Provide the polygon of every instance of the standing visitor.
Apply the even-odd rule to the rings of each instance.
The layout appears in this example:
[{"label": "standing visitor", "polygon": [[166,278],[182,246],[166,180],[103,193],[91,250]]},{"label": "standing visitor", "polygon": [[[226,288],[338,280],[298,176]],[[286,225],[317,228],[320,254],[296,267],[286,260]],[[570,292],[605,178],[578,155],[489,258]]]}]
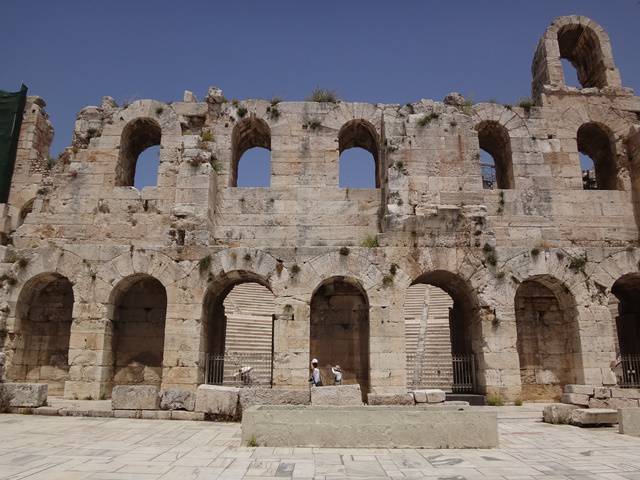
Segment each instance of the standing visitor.
[{"label": "standing visitor", "polygon": [[337,366],[331,368],[332,372],[334,376],[334,385],[342,385],[342,373],[341,368],[339,365],[335,365]]},{"label": "standing visitor", "polygon": [[315,357],[311,363],[312,368],[311,377],[309,381],[311,382],[313,386],[319,387],[322,386],[322,380],[319,368],[318,367],[318,361]]}]

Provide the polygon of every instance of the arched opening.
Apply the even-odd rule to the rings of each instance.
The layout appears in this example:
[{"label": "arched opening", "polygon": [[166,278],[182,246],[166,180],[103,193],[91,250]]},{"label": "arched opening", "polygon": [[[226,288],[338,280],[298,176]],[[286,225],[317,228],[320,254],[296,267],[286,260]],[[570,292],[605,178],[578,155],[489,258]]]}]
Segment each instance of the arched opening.
[{"label": "arched opening", "polygon": [[514,182],[511,143],[507,129],[496,121],[483,121],[476,128],[478,132],[479,145],[481,150],[480,155],[483,186],[486,189],[510,189],[514,188]]},{"label": "arched opening", "polygon": [[265,280],[252,273],[238,271],[221,278],[209,287],[204,303],[202,348],[205,356],[204,369],[204,382],[208,384],[227,385],[256,385],[271,386],[272,382],[273,334],[274,296]]},{"label": "arched opening", "polygon": [[363,119],[356,119],[348,122],[342,127],[338,135],[339,151],[339,188],[379,188],[380,184],[379,177],[379,143],[378,136],[373,125]]},{"label": "arched opening", "polygon": [[580,24],[572,24],[564,26],[558,30],[558,43],[561,59],[566,59],[575,68],[580,85],[584,88],[602,88],[607,86],[606,67],[602,50],[599,39],[595,32],[590,28]]},{"label": "arched opening", "polygon": [[315,291],[311,300],[310,335],[310,356],[318,359],[324,385],[332,384],[331,366],[339,365],[343,373],[343,384],[359,384],[365,401],[370,388],[369,355],[369,303],[366,293],[357,281],[346,277],[333,277],[323,282]]},{"label": "arched opening", "polygon": [[515,306],[517,337],[517,348],[519,359],[522,390],[522,398],[526,400],[544,399],[559,399],[566,384],[582,383],[582,361],[576,307],[573,297],[566,287],[555,278],[543,275],[529,278],[520,284],[515,294]]},{"label": "arched opening", "polygon": [[[156,121],[148,118],[139,118],[130,122],[124,127],[121,138],[118,165],[116,170],[115,181],[115,186],[135,186],[136,179],[144,187],[143,183],[152,182],[147,184],[153,185],[157,183],[157,177],[159,165],[159,148],[151,149],[149,147],[160,146],[161,140],[161,127]],[[137,171],[140,158],[142,171],[139,176]]]},{"label": "arched opening", "polygon": [[70,335],[74,298],[71,282],[64,276],[52,273],[45,273],[37,276],[26,283],[21,292],[16,307],[16,317],[19,334],[14,359],[7,373],[7,378],[12,381],[23,382],[44,383],[48,384],[48,395],[57,396],[64,394],[64,383],[68,379],[69,365],[68,360]]},{"label": "arched opening", "polygon": [[157,279],[145,274],[136,274],[125,278],[115,287],[112,295],[113,315],[112,327],[113,385],[148,385],[161,386],[162,374],[167,303],[167,296],[165,288]]},{"label": "arched opening", "polygon": [[612,132],[606,127],[597,123],[591,122],[583,125],[578,129],[577,136],[577,142],[578,150],[581,155],[581,166],[584,189],[614,190],[618,190],[617,166],[616,157],[615,144]]},{"label": "arched opening", "polygon": [[625,387],[640,388],[640,273],[632,273],[621,276],[615,283],[612,288],[611,308],[613,317],[615,321],[615,331],[617,335],[617,350],[619,361],[615,371],[619,385]]},{"label": "arched opening", "polygon": [[136,166],[133,186],[139,190],[141,190],[145,187],[150,186],[156,186],[158,183],[158,174],[160,162],[160,145],[154,145],[144,150],[138,157]]},{"label": "arched opening", "polygon": [[[230,180],[230,186],[235,187],[247,186],[256,187],[269,187],[271,172],[270,158],[271,144],[271,133],[267,122],[252,115],[241,121],[234,127],[232,135],[232,166]],[[243,166],[239,167],[242,162]]]},{"label": "arched opening", "polygon": [[407,378],[408,388],[440,388],[448,392],[470,394],[480,391],[477,375],[482,346],[477,304],[466,282],[454,274],[444,271],[433,271],[418,277],[407,291],[404,304],[407,362]]}]

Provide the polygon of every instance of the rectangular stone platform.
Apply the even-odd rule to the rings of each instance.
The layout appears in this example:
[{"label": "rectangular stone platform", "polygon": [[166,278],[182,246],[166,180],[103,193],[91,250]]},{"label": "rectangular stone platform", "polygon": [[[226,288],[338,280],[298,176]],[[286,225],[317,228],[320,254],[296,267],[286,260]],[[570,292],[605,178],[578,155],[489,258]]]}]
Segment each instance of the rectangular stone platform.
[{"label": "rectangular stone platform", "polygon": [[640,437],[640,408],[623,408],[618,410],[619,433],[633,436]]},{"label": "rectangular stone platform", "polygon": [[350,406],[346,407],[314,406],[253,406],[244,413],[242,423],[242,441],[244,445],[255,444],[262,446],[361,448],[365,447],[388,448],[490,448],[498,446],[497,413],[461,407],[420,409],[402,406]]}]

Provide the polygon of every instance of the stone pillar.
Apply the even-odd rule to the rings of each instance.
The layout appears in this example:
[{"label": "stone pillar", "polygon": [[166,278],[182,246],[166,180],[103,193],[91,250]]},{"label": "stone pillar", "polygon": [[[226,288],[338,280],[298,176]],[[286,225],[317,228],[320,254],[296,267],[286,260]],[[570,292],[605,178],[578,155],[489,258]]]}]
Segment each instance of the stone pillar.
[{"label": "stone pillar", "polygon": [[520,367],[518,354],[516,346],[517,338],[517,333],[514,312],[514,305],[510,304],[501,306],[494,311],[488,308],[481,308],[478,317],[479,324],[474,329],[473,350],[475,354],[477,389],[475,393],[488,394],[493,392],[498,393],[506,400],[514,400],[520,396],[521,392]]},{"label": "stone pillar", "polygon": [[[286,309],[286,312],[276,314],[274,323],[273,334],[274,355],[273,360],[273,388],[279,387],[297,389],[304,389],[309,388],[310,362],[310,306],[304,302]],[[276,303],[276,311],[282,310]]]},{"label": "stone pillar", "polygon": [[203,307],[201,303],[183,303],[172,301],[174,293],[170,287],[167,291],[168,300],[165,327],[165,334],[163,358],[162,378],[161,389],[176,389],[192,391],[196,390],[198,385],[204,382],[204,355],[200,358],[202,331],[204,325],[201,319]]},{"label": "stone pillar", "polygon": [[73,318],[71,328],[69,346],[69,375],[64,387],[64,397],[74,399],[103,399],[110,397],[113,359],[112,344],[112,324],[109,313],[110,306],[100,303],[85,303],[75,302],[73,308]]},{"label": "stone pillar", "polygon": [[369,333],[370,349],[370,384],[371,392],[377,394],[390,394],[403,393],[407,392],[405,337],[405,325],[401,303],[400,306],[394,305],[371,305],[369,315],[370,329]]},{"label": "stone pillar", "polygon": [[576,365],[582,365],[581,371],[577,372],[577,383],[591,385],[612,385],[616,383],[615,375],[611,369],[611,362],[615,360],[615,334],[610,312],[608,305],[599,305],[594,303],[587,307],[581,305],[576,308],[578,316],[580,349],[576,356]]}]

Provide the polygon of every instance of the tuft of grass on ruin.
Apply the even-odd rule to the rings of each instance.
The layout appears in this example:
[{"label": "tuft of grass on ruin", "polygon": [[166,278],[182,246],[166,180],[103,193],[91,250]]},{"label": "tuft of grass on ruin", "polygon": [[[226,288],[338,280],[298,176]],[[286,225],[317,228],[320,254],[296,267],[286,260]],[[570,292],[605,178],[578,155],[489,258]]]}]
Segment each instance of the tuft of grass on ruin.
[{"label": "tuft of grass on ruin", "polygon": [[424,127],[428,125],[433,121],[439,118],[439,114],[435,112],[431,112],[433,113],[426,114],[419,118],[416,124],[420,127]]},{"label": "tuft of grass on ruin", "polygon": [[369,235],[362,241],[361,246],[367,248],[375,248],[379,247],[379,245],[377,237],[373,235]]},{"label": "tuft of grass on ruin", "polygon": [[533,107],[535,106],[535,103],[533,99],[527,97],[519,100],[518,106],[522,108],[526,111],[528,111]]},{"label": "tuft of grass on ruin", "polygon": [[198,263],[198,269],[201,275],[209,271],[212,262],[212,258],[211,255],[207,255],[199,260]]},{"label": "tuft of grass on ruin", "polygon": [[310,102],[325,103],[338,103],[340,100],[336,92],[332,90],[325,89],[317,87],[312,92],[307,98],[306,100]]},{"label": "tuft of grass on ruin", "polygon": [[495,392],[488,395],[487,394],[486,401],[487,405],[492,406],[503,406],[504,404],[504,400],[500,394]]}]

